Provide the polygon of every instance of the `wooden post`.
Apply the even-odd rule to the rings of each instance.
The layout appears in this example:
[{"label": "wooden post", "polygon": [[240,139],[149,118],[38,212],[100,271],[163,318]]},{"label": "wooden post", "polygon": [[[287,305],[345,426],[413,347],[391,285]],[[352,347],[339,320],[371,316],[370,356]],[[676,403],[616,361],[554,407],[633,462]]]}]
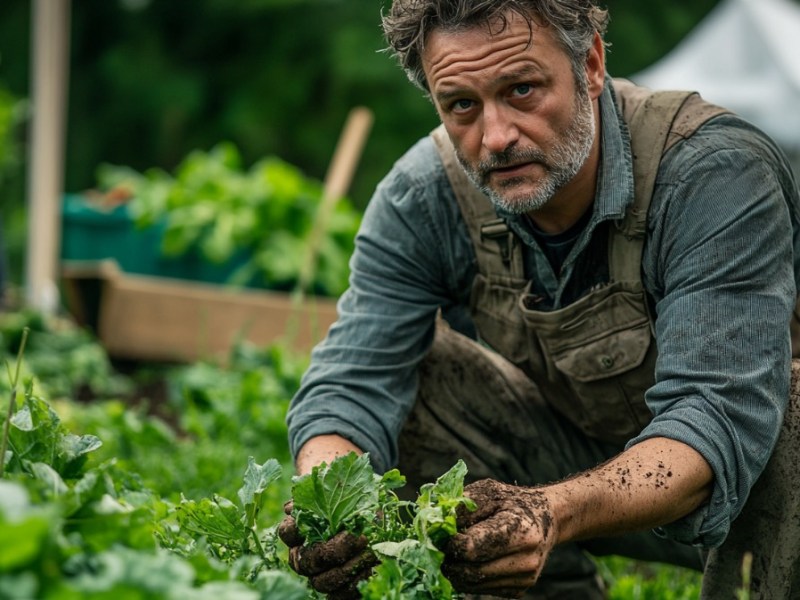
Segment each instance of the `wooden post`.
[{"label": "wooden post", "polygon": [[58,278],[61,230],[61,202],[63,187],[66,99],[69,59],[70,0],[34,0],[31,24],[32,82],[32,121],[29,146],[28,203],[28,230],[26,260],[26,303],[31,307],[47,313],[54,313],[59,307]]},{"label": "wooden post", "polygon": [[326,175],[322,197],[309,236],[309,244],[303,261],[299,278],[298,288],[301,298],[308,290],[315,270],[321,242],[336,203],[346,194],[358,163],[374,119],[372,111],[365,107],[354,107],[350,112],[339,139]]},{"label": "wooden post", "polygon": [[374,119],[372,111],[365,107],[356,107],[351,110],[341,133],[325,178],[322,197],[308,239],[308,243],[302,263],[298,283],[292,294],[294,310],[287,323],[285,338],[293,344],[301,325],[298,320],[303,312],[310,318],[308,325],[315,343],[328,329],[322,330],[314,306],[314,296],[307,296],[315,273],[321,242],[336,204],[347,192],[361,155]]}]

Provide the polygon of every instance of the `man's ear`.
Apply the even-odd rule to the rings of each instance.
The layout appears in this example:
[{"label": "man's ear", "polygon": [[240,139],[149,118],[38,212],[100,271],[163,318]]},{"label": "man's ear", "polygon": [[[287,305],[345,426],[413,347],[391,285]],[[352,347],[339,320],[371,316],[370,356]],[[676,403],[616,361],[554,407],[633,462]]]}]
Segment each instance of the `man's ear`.
[{"label": "man's ear", "polygon": [[605,47],[602,39],[599,33],[595,32],[593,42],[587,54],[585,69],[587,79],[589,96],[593,100],[598,98],[602,94],[606,74],[605,63]]}]

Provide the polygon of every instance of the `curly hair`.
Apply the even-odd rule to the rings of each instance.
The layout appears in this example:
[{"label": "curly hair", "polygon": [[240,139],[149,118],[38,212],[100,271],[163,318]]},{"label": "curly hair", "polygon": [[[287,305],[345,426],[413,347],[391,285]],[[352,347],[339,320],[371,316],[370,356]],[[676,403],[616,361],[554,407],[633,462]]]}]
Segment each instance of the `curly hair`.
[{"label": "curly hair", "polygon": [[454,32],[483,26],[492,31],[503,31],[508,25],[508,17],[511,12],[523,16],[532,30],[534,24],[553,27],[556,37],[570,59],[575,78],[581,80],[587,54],[593,42],[595,32],[604,36],[609,19],[607,11],[596,6],[593,0],[394,0],[388,14],[382,17],[383,31],[392,53],[398,61],[412,83],[429,92],[422,64],[422,55],[427,36],[434,30]]}]

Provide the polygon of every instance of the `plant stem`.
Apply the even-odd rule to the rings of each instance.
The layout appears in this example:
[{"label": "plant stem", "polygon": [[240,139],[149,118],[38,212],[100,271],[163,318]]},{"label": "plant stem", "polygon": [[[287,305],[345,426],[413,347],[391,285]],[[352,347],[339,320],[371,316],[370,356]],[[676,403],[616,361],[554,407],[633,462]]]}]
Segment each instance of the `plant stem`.
[{"label": "plant stem", "polygon": [[753,556],[751,552],[746,552],[743,557],[741,573],[742,577],[742,586],[736,591],[737,600],[750,600],[751,582],[751,576]]},{"label": "plant stem", "polygon": [[269,560],[264,549],[258,537],[257,531],[254,529],[249,529],[250,534],[251,533],[254,540],[260,556],[266,562]]},{"label": "plant stem", "polygon": [[5,458],[8,445],[10,426],[10,422],[16,409],[16,402],[17,386],[19,378],[21,363],[29,332],[29,327],[23,329],[22,337],[16,360],[16,369],[13,378],[7,364],[11,386],[10,400],[7,414],[3,429],[2,444],[0,444],[0,478],[5,477]]}]

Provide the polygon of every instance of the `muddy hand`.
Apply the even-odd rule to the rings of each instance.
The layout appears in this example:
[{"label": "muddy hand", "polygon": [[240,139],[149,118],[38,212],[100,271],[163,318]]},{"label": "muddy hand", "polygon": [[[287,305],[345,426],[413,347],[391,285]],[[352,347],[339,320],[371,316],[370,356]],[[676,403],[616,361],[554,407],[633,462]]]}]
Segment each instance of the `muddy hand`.
[{"label": "muddy hand", "polygon": [[279,537],[289,548],[289,565],[299,574],[308,578],[311,585],[316,591],[326,594],[329,600],[355,600],[361,598],[356,586],[360,581],[369,577],[373,568],[379,561],[367,547],[367,540],[363,536],[357,537],[345,532],[341,532],[329,540],[305,546],[305,541],[296,526],[295,519],[291,516],[292,505],[290,501],[284,507],[284,511],[287,515],[280,524],[278,530]]},{"label": "muddy hand", "polygon": [[464,493],[476,502],[477,510],[459,514],[459,533],[451,539],[445,551],[446,555],[443,571],[459,592],[479,593],[511,598],[520,598],[527,589],[534,585],[553,546],[556,536],[548,499],[541,490],[509,485],[487,479],[468,485]]}]

